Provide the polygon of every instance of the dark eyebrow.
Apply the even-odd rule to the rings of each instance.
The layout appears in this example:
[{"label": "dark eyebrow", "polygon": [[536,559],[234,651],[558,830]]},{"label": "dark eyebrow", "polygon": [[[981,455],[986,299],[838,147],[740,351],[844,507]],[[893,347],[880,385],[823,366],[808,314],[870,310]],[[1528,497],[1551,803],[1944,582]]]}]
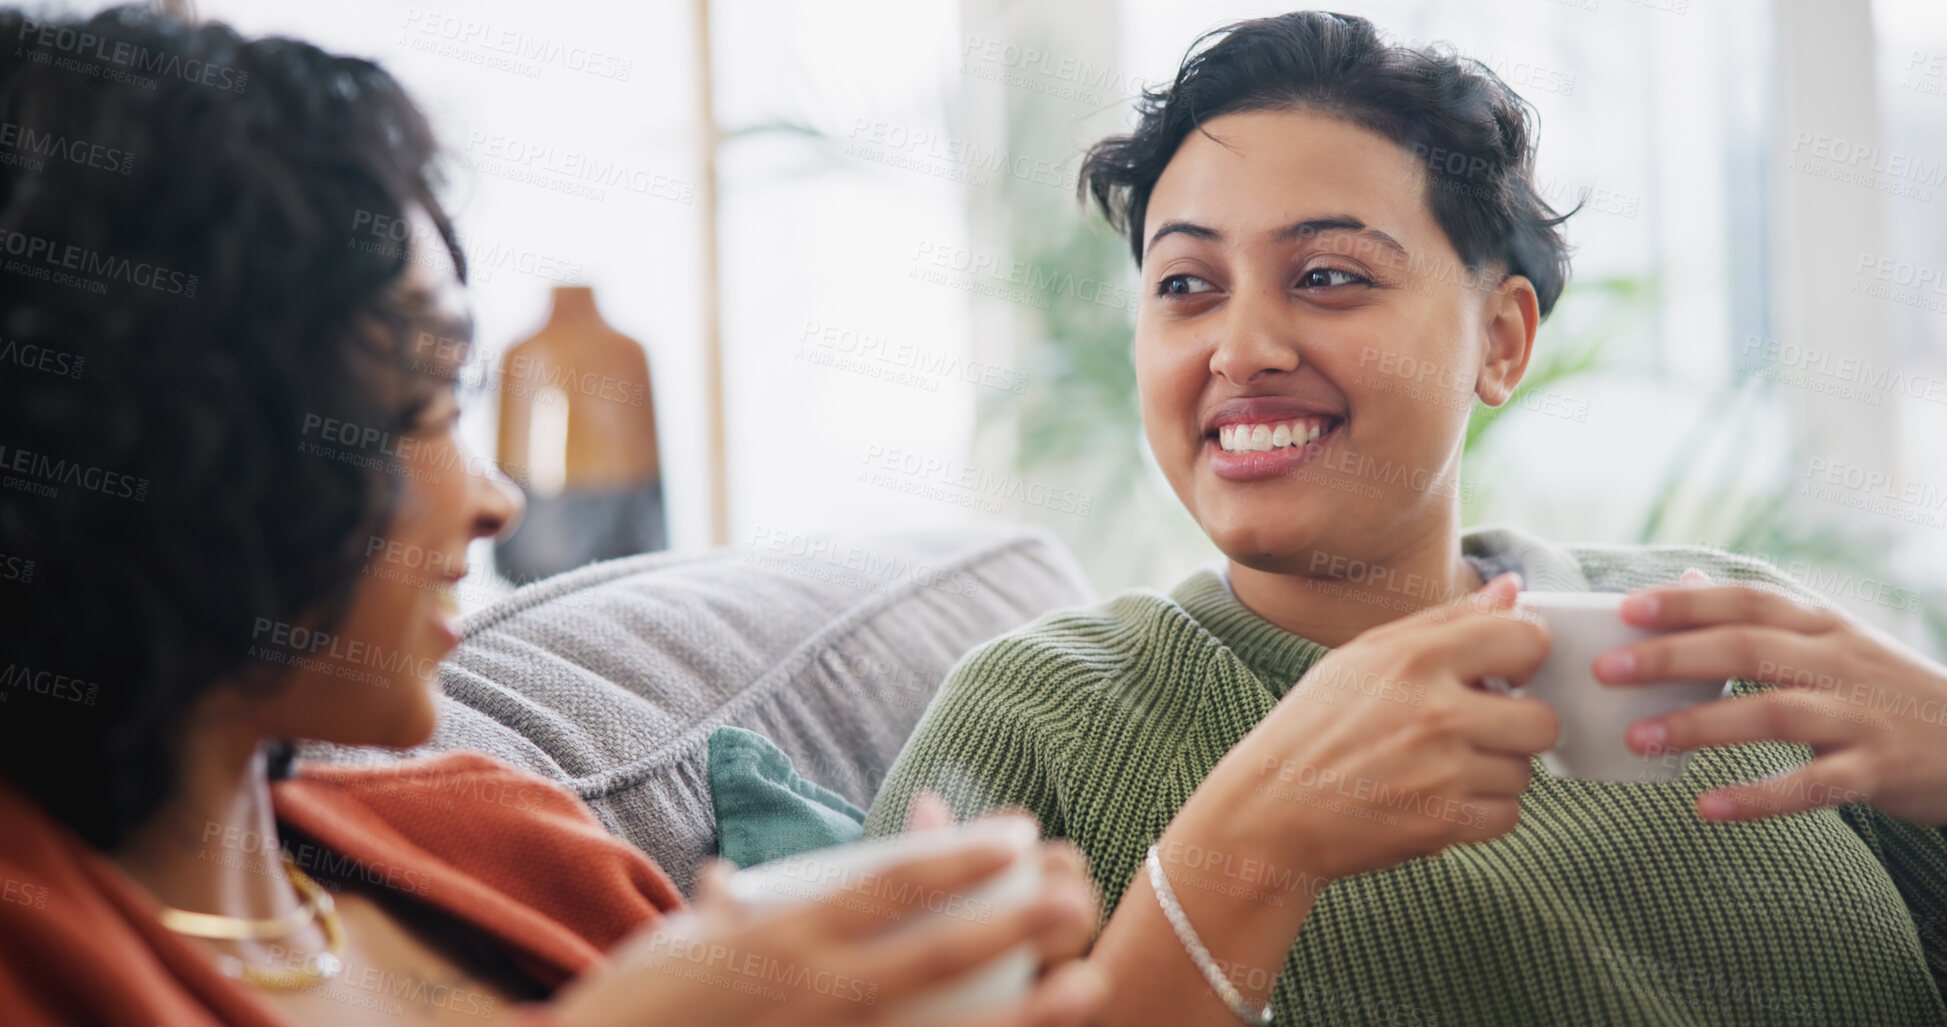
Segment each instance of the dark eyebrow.
[{"label": "dark eyebrow", "polygon": [[1174,219],[1164,223],[1150,238],[1144,250],[1145,255],[1162,238],[1172,234],[1181,234],[1208,241],[1222,241],[1223,237],[1221,233],[1208,227],[1181,220]]},{"label": "dark eyebrow", "polygon": [[1391,249],[1404,258],[1408,254],[1404,246],[1387,233],[1367,226],[1363,221],[1353,216],[1340,214],[1298,222],[1279,230],[1276,237],[1280,243],[1301,240],[1313,235],[1336,231],[1351,231]]},{"label": "dark eyebrow", "polygon": [[[1408,255],[1404,246],[1387,233],[1367,226],[1361,219],[1350,215],[1339,214],[1292,223],[1277,231],[1275,238],[1279,243],[1288,243],[1326,232],[1341,231],[1354,232],[1391,249],[1403,257]],[[1208,241],[1221,242],[1224,238],[1221,232],[1205,226],[1181,220],[1171,220],[1164,223],[1150,238],[1145,248],[1145,255],[1163,237],[1173,234],[1181,234]]]}]

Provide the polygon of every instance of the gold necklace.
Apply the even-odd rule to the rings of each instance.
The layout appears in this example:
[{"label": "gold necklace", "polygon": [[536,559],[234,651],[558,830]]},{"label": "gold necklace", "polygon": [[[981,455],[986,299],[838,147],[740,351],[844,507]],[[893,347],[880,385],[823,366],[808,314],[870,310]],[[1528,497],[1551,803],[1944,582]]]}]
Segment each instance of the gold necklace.
[{"label": "gold necklace", "polygon": [[330,894],[297,868],[288,852],[283,859],[284,869],[303,901],[299,909],[282,917],[255,919],[197,913],[165,907],[159,916],[163,926],[179,934],[216,940],[239,941],[269,941],[288,937],[317,919],[327,938],[327,951],[309,956],[299,968],[269,968],[248,964],[226,953],[218,958],[218,966],[226,975],[266,989],[297,990],[334,978],[343,968],[342,956],[347,935]]}]

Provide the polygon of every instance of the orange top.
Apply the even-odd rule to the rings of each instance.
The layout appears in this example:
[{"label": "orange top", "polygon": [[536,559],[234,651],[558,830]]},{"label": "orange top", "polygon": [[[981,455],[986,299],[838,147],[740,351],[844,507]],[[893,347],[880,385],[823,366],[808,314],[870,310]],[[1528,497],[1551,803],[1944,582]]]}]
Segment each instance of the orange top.
[{"label": "orange top", "polygon": [[[422,903],[491,938],[520,968],[549,990],[602,961],[604,952],[633,930],[683,905],[675,885],[639,849],[605,831],[578,799],[552,782],[478,754],[456,752],[378,767],[304,766],[300,777],[272,784],[274,810],[287,835],[284,846],[308,874],[324,877],[334,872],[388,886],[377,891]],[[159,904],[115,865],[5,781],[0,779],[0,1024],[167,1024],[171,1027],[287,1027],[282,1018],[217,969],[207,950],[159,925]],[[212,839],[216,859],[237,851]]]}]

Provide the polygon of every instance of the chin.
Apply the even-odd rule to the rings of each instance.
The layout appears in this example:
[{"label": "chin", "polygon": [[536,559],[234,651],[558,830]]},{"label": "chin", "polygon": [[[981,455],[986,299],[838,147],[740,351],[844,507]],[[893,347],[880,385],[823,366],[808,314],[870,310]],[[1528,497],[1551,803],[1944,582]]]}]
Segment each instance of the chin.
[{"label": "chin", "polygon": [[440,691],[436,676],[423,676],[407,671],[357,679],[312,673],[300,674],[277,701],[280,708],[266,721],[265,732],[268,736],[295,738],[342,746],[373,746],[387,748],[411,748],[429,741],[437,724],[437,697]]},{"label": "chin", "polygon": [[351,730],[362,737],[353,743],[391,748],[410,748],[423,744],[430,739],[437,725],[437,698],[441,690],[438,680],[437,661],[430,661],[434,668],[431,674],[423,675],[407,670],[387,675],[386,685],[370,690],[371,706],[362,712],[358,726]]},{"label": "chin", "polygon": [[423,744],[431,738],[437,726],[437,697],[441,691],[436,672],[431,678],[412,675],[403,676],[394,686],[397,694],[411,699],[401,703],[387,720],[388,738],[380,744],[396,748],[409,748]]},{"label": "chin", "polygon": [[1287,531],[1272,533],[1259,531],[1221,536],[1213,535],[1211,540],[1229,560],[1239,565],[1267,573],[1299,574],[1304,572],[1308,554],[1320,551],[1317,538]]},{"label": "chin", "polygon": [[1197,518],[1207,537],[1232,562],[1261,571],[1288,574],[1303,573],[1310,554],[1330,548],[1332,542],[1329,521],[1346,514],[1320,508],[1317,496],[1260,494],[1248,497],[1230,496],[1213,503],[1213,513]]},{"label": "chin", "polygon": [[385,747],[397,749],[412,749],[431,742],[437,723],[437,717],[428,714],[423,720],[417,721],[410,725],[402,725],[398,735],[381,744]]}]

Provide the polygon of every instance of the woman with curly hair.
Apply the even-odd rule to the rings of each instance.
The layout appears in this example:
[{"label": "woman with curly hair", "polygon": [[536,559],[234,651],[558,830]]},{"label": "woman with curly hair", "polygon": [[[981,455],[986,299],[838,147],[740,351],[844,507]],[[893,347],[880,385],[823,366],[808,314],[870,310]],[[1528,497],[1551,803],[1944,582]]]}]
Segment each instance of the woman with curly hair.
[{"label": "woman with curly hair", "polygon": [[[836,901],[763,916],[723,899],[715,872],[691,910],[655,865],[552,783],[474,754],[452,753],[380,768],[293,767],[291,742],[414,747],[433,730],[436,665],[459,641],[454,595],[470,540],[507,531],[520,513],[518,494],[467,456],[456,435],[458,365],[470,338],[462,254],[435,194],[433,142],[422,115],[379,67],[287,39],[245,40],[223,26],[193,27],[127,7],[86,20],[41,21],[0,10],[0,142],[18,158],[0,171],[0,549],[0,886],[0,1024],[236,1024],[470,1023],[505,1017],[563,1024],[837,1024],[861,1021],[1024,942],[1066,960],[1086,941],[1094,904],[1076,858],[1056,850],[1025,856],[1033,830],[902,863]],[[1015,912],[892,932],[913,903],[981,880],[1016,858],[1044,858],[1050,870],[1035,901]],[[1073,962],[986,1023],[1075,1024],[1101,988],[1086,965]],[[423,553],[424,576],[399,576],[380,563],[387,552]]]},{"label": "woman with curly hair", "polygon": [[[1471,404],[1508,402],[1569,271],[1559,218],[1536,195],[1529,112],[1492,73],[1445,50],[1389,46],[1365,19],[1310,11],[1230,25],[1195,46],[1171,84],[1145,94],[1134,131],[1099,142],[1083,164],[1083,185],[1127,238],[1141,278],[1133,351],[1146,440],[1176,494],[1227,559],[1165,593],[1132,591],[1092,608],[1052,614],[969,655],[952,674],[892,769],[868,821],[868,832],[897,828],[913,793],[939,787],[961,814],[1014,804],[1083,848],[1111,911],[1090,956],[1117,982],[1104,1023],[1508,1024],[1944,1023],[1947,945],[1947,679],[1944,669],[1826,607],[1767,565],[1702,547],[1563,547],[1507,529],[1461,531],[1458,480]],[[1683,630],[1599,656],[1593,669],[1604,683],[1737,678],[1737,696],[1616,729],[1642,754],[1698,749],[1672,784],[1610,783],[1532,773],[1532,758],[1557,740],[1556,715],[1539,701],[1483,690],[1483,680],[1527,681],[1550,648],[1545,628],[1506,612],[1520,581],[1536,591],[1642,591],[1622,607],[1631,624]]]}]

